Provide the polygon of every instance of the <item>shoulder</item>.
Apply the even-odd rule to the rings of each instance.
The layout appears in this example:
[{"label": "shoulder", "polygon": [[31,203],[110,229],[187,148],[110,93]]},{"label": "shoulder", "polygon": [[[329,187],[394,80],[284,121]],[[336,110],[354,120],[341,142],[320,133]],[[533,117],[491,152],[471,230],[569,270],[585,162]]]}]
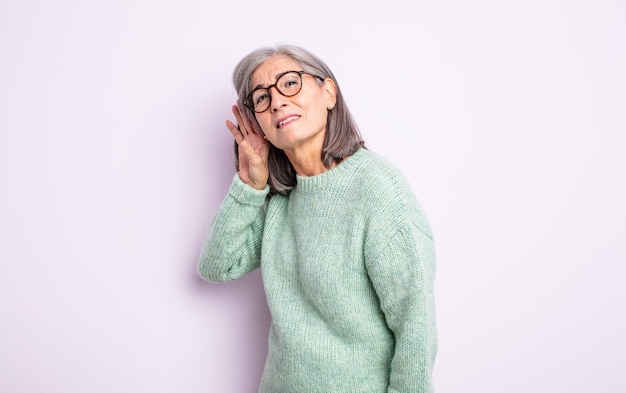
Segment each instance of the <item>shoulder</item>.
[{"label": "shoulder", "polygon": [[368,189],[370,198],[383,205],[388,203],[395,204],[413,203],[416,199],[410,184],[403,172],[386,158],[379,154],[368,150],[362,150],[361,168],[357,176],[357,183]]},{"label": "shoulder", "polygon": [[371,185],[376,184],[381,187],[393,189],[411,189],[402,171],[394,164],[385,157],[373,151],[363,149],[359,152],[363,156],[361,161],[362,169],[360,172],[363,181]]},{"label": "shoulder", "polygon": [[392,162],[378,153],[363,149],[359,152],[361,169],[358,173],[356,184],[366,192],[363,203],[371,212],[372,219],[380,225],[385,226],[385,233],[407,225],[415,226],[428,236],[432,236],[430,227],[420,204],[405,174]]}]

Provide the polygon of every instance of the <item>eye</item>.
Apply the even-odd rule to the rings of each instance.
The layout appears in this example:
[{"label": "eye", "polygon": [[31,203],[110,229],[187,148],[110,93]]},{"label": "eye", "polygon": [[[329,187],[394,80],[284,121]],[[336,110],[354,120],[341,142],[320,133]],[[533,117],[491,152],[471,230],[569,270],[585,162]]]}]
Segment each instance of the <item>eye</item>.
[{"label": "eye", "polygon": [[260,91],[256,92],[253,96],[253,100],[255,104],[256,105],[257,105],[264,102],[265,101],[269,98],[269,96],[266,90],[262,90],[264,91]]},{"label": "eye", "polygon": [[292,88],[298,86],[299,86],[300,83],[299,78],[290,76],[290,77],[283,81],[281,81],[282,83],[282,88]]},{"label": "eye", "polygon": [[300,91],[301,85],[301,79],[297,73],[290,73],[283,76],[279,81],[278,87],[280,92],[284,95],[288,96],[292,96],[296,94]]}]

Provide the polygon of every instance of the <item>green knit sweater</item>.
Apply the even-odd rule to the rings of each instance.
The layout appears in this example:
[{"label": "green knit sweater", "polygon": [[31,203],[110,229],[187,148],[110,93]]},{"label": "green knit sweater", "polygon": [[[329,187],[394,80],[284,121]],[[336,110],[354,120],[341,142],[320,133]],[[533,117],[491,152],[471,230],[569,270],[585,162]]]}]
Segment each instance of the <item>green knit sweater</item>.
[{"label": "green knit sweater", "polygon": [[351,392],[362,393],[433,392],[432,373],[437,347],[433,285],[435,265],[434,247],[430,227],[406,180],[393,165],[369,150],[361,149],[333,169],[313,177],[298,177],[296,186],[288,196],[277,195],[267,199],[269,188],[259,191],[245,184],[235,175],[229,191],[211,225],[203,245],[197,272],[208,281],[224,281],[236,279],[260,266],[272,320],[268,343],[269,349],[259,391],[265,393]]}]

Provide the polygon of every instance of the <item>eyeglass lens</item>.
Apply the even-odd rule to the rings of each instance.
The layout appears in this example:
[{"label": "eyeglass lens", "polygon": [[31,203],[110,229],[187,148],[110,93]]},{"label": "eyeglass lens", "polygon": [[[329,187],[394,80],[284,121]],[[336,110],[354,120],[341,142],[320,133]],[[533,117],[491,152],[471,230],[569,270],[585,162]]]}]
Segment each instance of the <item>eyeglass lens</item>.
[{"label": "eyeglass lens", "polygon": [[250,98],[251,104],[253,105],[255,112],[262,112],[268,109],[271,102],[271,95],[269,91],[270,87],[276,87],[277,91],[284,96],[290,97],[297,94],[302,89],[302,79],[300,73],[295,71],[284,73],[275,83],[267,88],[261,88],[256,90],[251,93]]}]

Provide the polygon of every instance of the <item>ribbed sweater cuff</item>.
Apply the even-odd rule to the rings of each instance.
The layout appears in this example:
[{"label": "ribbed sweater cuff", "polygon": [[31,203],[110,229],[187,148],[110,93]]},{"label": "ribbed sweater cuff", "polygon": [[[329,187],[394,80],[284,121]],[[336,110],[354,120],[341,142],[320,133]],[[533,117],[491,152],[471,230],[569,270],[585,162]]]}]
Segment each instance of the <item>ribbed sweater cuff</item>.
[{"label": "ribbed sweater cuff", "polygon": [[237,201],[242,204],[256,206],[260,206],[264,203],[265,199],[269,192],[270,188],[268,184],[263,190],[258,190],[243,182],[240,178],[238,173],[235,173],[233,180],[229,189],[229,194]]}]

